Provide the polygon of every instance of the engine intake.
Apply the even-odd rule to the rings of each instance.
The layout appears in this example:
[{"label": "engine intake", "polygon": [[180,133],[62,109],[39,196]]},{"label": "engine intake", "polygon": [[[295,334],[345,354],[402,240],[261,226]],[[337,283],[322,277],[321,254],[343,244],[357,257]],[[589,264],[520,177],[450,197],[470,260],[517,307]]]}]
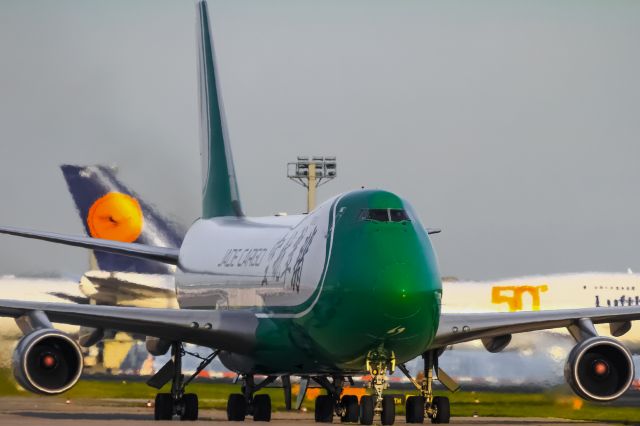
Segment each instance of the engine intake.
[{"label": "engine intake", "polygon": [[592,337],[581,342],[573,348],[565,366],[565,378],[575,393],[585,399],[598,402],[614,400],[621,396],[630,386],[634,377],[634,364],[630,353],[627,348],[616,340],[608,337]]},{"label": "engine intake", "polygon": [[76,384],[82,372],[83,364],[83,359],[80,349],[73,339],[64,333],[54,329],[39,329],[24,336],[19,342],[13,354],[13,373],[18,383],[26,389],[35,393],[50,395],[60,394],[68,390]]}]

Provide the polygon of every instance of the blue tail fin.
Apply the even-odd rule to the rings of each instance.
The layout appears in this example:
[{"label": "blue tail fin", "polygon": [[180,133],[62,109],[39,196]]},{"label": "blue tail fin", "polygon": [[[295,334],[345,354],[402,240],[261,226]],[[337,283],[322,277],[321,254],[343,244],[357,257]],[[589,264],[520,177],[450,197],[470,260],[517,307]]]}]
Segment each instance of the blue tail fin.
[{"label": "blue tail fin", "polygon": [[[166,247],[179,247],[185,232],[177,225],[160,216],[155,209],[142,200],[119,181],[111,168],[100,166],[61,165],[61,169],[87,234],[99,238]],[[174,272],[173,267],[165,264],[108,253],[95,251],[94,256],[100,269],[108,271],[120,271],[155,274],[170,274]]]}]

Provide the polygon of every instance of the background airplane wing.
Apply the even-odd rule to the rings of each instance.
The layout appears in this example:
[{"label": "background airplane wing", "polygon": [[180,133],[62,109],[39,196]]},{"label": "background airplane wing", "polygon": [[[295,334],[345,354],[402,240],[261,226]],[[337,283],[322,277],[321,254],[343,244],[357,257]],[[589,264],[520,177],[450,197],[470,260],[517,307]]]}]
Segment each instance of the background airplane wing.
[{"label": "background airplane wing", "polygon": [[566,327],[573,333],[580,329],[582,320],[589,320],[592,324],[609,323],[613,336],[621,336],[630,329],[630,321],[640,319],[640,306],[631,306],[629,307],[601,308],[516,312],[486,313],[442,314],[436,337],[432,345],[435,348],[480,339],[486,339],[509,335],[517,333]]},{"label": "background airplane wing", "polygon": [[61,234],[50,232],[38,231],[14,227],[2,226],[0,229],[0,233],[41,240],[96,250],[157,261],[177,265],[179,256],[179,249],[175,248],[159,247],[136,243],[130,243],[80,236],[74,236]]},{"label": "background airplane wing", "polygon": [[254,313],[244,310],[199,310],[140,308],[94,305],[83,305],[17,301],[11,300],[0,300],[0,315],[17,318],[35,311],[44,312],[50,321],[89,327],[118,330],[161,338],[170,341],[180,341],[243,354],[249,353],[255,345],[255,334],[258,323]]}]

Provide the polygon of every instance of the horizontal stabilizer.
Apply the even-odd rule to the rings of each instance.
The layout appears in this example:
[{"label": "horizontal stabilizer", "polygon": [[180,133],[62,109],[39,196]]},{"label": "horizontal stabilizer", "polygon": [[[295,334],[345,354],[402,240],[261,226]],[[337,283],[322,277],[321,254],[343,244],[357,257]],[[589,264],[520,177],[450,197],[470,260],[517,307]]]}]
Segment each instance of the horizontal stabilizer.
[{"label": "horizontal stabilizer", "polygon": [[83,294],[99,304],[156,308],[178,308],[175,290],[175,279],[173,275],[144,274],[125,272],[111,272],[99,270],[87,271],[80,280],[80,289]]},{"label": "horizontal stabilizer", "polygon": [[113,253],[177,265],[179,254],[179,249],[152,246],[135,243],[127,243],[81,236],[73,236],[55,233],[30,230],[26,229],[5,226],[0,228],[0,233],[41,240],[57,243]]}]

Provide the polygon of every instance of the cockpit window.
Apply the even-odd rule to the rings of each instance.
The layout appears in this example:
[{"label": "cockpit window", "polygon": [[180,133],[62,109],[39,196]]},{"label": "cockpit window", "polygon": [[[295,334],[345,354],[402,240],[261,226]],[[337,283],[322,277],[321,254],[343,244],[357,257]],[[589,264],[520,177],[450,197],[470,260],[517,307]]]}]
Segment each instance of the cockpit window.
[{"label": "cockpit window", "polygon": [[401,209],[363,209],[360,215],[360,220],[365,220],[381,222],[395,222],[410,221],[409,217],[405,210]]},{"label": "cockpit window", "polygon": [[410,219],[409,218],[405,210],[399,209],[389,209],[390,219],[393,222],[398,222],[407,221]]},{"label": "cockpit window", "polygon": [[389,221],[388,217],[388,213],[387,209],[368,209],[370,210],[365,210],[365,215],[364,219],[369,220],[384,222],[385,222]]}]

